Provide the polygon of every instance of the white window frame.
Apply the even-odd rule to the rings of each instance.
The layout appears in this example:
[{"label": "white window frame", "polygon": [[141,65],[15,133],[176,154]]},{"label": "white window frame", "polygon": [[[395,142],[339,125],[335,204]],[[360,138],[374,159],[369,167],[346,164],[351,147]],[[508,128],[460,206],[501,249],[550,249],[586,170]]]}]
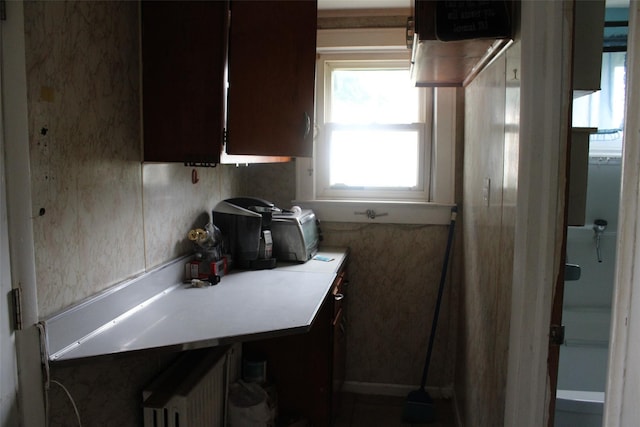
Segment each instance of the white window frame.
[{"label": "white window frame", "polygon": [[[357,125],[346,125],[328,122],[327,118],[330,116],[330,106],[325,97],[325,92],[331,90],[331,80],[332,72],[337,69],[357,69],[362,66],[364,61],[344,60],[342,55],[321,55],[318,60],[317,89],[318,98],[316,106],[316,124],[315,145],[317,149],[315,153],[317,177],[315,199],[320,200],[370,200],[425,201],[429,199],[429,180],[430,174],[424,172],[430,168],[431,142],[431,135],[426,133],[426,129],[431,127],[430,121],[432,116],[431,90],[424,89],[420,91],[418,118],[420,123],[367,125],[381,129],[409,129],[418,131],[422,142],[419,147],[418,164],[420,181],[416,188],[398,189],[356,189],[348,188],[342,189],[330,186],[329,181],[330,166],[328,158],[330,154],[329,139],[330,134],[333,129],[347,128],[357,128]],[[405,58],[400,59],[390,58],[388,54],[375,54],[375,59],[366,61],[366,68],[376,68],[399,69],[406,68],[408,64]]]},{"label": "white window frame", "polygon": [[[457,102],[460,88],[433,88],[432,96],[426,95],[425,104],[427,143],[424,155],[425,167],[431,168],[427,174],[423,197],[401,200],[382,194],[372,199],[339,199],[318,186],[317,173],[322,174],[320,163],[319,138],[323,137],[324,109],[325,61],[352,61],[376,59],[390,61],[410,61],[410,52],[403,44],[405,38],[403,29],[362,30],[319,30],[318,35],[318,54],[316,88],[316,111],[314,135],[314,158],[296,158],[296,205],[313,209],[321,221],[350,222],[368,222],[414,224],[448,224],[450,219],[450,208],[455,203],[454,192],[456,165],[455,161]],[[374,39],[376,46],[371,46],[366,43]]]}]

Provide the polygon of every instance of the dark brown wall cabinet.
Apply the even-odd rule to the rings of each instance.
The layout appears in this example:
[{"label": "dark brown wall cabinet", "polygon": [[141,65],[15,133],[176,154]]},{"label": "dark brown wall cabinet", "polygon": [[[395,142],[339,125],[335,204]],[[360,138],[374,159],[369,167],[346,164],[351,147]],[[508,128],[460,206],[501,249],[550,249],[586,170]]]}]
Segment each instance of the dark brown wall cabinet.
[{"label": "dark brown wall cabinet", "polygon": [[312,153],[316,43],[317,6],[315,1],[231,1],[231,18],[229,61],[228,138],[226,150],[229,154],[290,156],[311,157]]},{"label": "dark brown wall cabinet", "polygon": [[225,1],[199,2],[149,2],[143,1],[142,6],[142,76],[144,160],[158,162],[196,162],[219,163],[224,126],[224,110],[226,95],[225,71],[226,63],[228,6]]},{"label": "dark brown wall cabinet", "polygon": [[285,1],[142,1],[142,64],[144,160],[162,162],[219,163],[223,146],[225,128],[227,132],[226,153],[259,156],[312,156],[312,142],[317,6],[315,1],[294,2]]}]

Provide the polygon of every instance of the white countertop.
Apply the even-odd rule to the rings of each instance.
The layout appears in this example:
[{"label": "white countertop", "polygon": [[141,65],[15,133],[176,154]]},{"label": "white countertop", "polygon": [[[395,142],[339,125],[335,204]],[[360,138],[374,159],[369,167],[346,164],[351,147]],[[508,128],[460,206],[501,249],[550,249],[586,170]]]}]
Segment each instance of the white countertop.
[{"label": "white countertop", "polygon": [[[306,331],[311,325],[340,268],[347,256],[347,249],[321,251],[319,255],[332,259],[327,262],[312,259],[303,264],[280,263],[277,268],[270,270],[246,271],[237,270],[223,277],[218,285],[195,289],[174,280],[178,268],[184,269],[184,262],[176,262],[168,268],[155,272],[130,286],[154,287],[153,295],[148,294],[131,308],[125,307],[115,312],[109,307],[110,314],[102,316],[101,309],[114,305],[114,301],[131,300],[123,296],[131,291],[129,286],[124,286],[114,292],[85,302],[44,321],[49,360],[61,361],[163,347],[196,348]],[[169,269],[174,278],[158,291],[158,285],[149,282],[164,280]]]}]

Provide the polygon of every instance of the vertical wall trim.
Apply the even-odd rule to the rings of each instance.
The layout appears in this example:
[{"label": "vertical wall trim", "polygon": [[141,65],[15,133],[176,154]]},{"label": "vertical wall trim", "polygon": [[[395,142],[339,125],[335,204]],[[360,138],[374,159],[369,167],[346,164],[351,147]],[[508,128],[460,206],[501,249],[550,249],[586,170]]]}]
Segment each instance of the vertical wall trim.
[{"label": "vertical wall trim", "polygon": [[547,373],[548,331],[555,284],[559,268],[563,227],[565,159],[569,120],[572,45],[571,38],[573,2],[542,0],[521,2],[521,60],[522,67],[520,140],[512,299],[505,413],[505,426],[538,427],[546,425],[550,395]]},{"label": "vertical wall trim", "polygon": [[23,2],[7,2],[7,12],[10,19],[1,23],[2,37],[2,75],[4,116],[6,177],[12,282],[12,286],[22,288],[24,330],[16,332],[16,339],[19,375],[19,397],[21,425],[27,427],[45,425],[44,397],[41,365],[39,333],[37,327],[38,313],[35,265],[35,253],[33,236],[31,194],[31,179],[29,150],[24,18]]},{"label": "vertical wall trim", "polygon": [[457,132],[456,125],[456,110],[457,88],[434,88],[433,136],[433,157],[431,162],[435,167],[435,172],[432,176],[433,181],[431,185],[432,191],[431,200],[436,203],[449,204],[455,203],[454,190],[456,160],[455,153]]},{"label": "vertical wall trim", "polygon": [[638,179],[639,173],[637,166],[640,161],[640,92],[640,57],[637,52],[640,47],[640,2],[631,0],[629,10],[629,30],[627,56],[627,90],[621,192],[618,223],[619,230],[618,234],[616,272],[615,276],[610,341],[609,362],[604,418],[604,427],[622,427],[636,425],[640,416],[640,407],[637,403],[640,394],[640,318],[638,311],[640,304],[640,289],[638,283],[640,263],[640,228],[637,223],[640,216],[640,183]]}]

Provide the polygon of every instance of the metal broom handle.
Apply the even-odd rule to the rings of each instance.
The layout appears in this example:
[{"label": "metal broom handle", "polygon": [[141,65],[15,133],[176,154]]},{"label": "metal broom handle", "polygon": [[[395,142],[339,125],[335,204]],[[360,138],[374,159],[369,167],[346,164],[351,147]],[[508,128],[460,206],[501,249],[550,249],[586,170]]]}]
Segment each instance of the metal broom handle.
[{"label": "metal broom handle", "polygon": [[457,213],[457,207],[451,207],[451,217],[447,243],[441,276],[432,326],[429,340],[427,353],[421,381],[421,389],[425,388],[429,365],[432,353],[436,330],[443,293],[450,255],[453,238]]}]

